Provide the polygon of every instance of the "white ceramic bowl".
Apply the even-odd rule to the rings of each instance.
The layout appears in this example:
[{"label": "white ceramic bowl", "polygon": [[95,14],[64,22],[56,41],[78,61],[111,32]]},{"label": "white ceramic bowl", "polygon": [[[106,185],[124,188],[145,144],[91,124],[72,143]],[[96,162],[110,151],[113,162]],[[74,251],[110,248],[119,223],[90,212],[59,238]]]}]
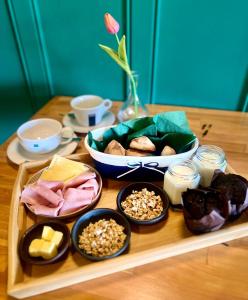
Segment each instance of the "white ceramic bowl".
[{"label": "white ceramic bowl", "polygon": [[[181,159],[190,159],[199,146],[199,142],[197,138],[192,146],[190,150],[183,153],[178,154],[169,156],[148,156],[144,157],[130,156],[123,156],[107,154],[96,150],[90,147],[88,143],[88,134],[85,139],[85,146],[94,161],[96,169],[100,172],[102,176],[115,179],[130,180],[134,180],[138,181],[142,180],[151,181],[158,180],[162,180],[163,176],[169,165],[176,160]],[[104,127],[93,130],[91,132],[95,140],[102,140],[103,133],[108,129],[115,126],[107,126],[109,127]]]}]

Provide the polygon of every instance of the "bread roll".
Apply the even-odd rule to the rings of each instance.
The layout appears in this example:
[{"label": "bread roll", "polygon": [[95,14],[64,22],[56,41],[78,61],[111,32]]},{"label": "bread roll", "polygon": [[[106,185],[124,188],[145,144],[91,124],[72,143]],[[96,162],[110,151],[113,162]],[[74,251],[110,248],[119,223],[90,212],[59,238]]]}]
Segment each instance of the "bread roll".
[{"label": "bread roll", "polygon": [[163,149],[161,153],[161,156],[165,156],[174,155],[176,154],[176,151],[171,147],[167,145],[163,148]]},{"label": "bread roll", "polygon": [[104,153],[115,155],[120,155],[125,156],[125,150],[121,144],[115,140],[112,140],[107,146],[104,151]]},{"label": "bread roll", "polygon": [[135,138],[131,140],[130,144],[130,148],[139,150],[152,152],[156,150],[156,148],[155,146],[149,138],[145,136],[140,136],[142,137]]}]

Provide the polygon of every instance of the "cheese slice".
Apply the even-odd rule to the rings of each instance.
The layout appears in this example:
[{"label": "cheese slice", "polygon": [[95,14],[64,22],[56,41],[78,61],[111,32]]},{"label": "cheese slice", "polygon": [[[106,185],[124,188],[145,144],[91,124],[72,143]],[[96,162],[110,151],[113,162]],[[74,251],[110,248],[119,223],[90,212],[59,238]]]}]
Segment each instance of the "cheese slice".
[{"label": "cheese slice", "polygon": [[50,181],[60,181],[67,182],[72,179],[85,172],[89,169],[84,165],[82,163],[67,159],[58,155],[54,155],[49,167],[45,170],[43,172],[41,175],[40,179]]}]

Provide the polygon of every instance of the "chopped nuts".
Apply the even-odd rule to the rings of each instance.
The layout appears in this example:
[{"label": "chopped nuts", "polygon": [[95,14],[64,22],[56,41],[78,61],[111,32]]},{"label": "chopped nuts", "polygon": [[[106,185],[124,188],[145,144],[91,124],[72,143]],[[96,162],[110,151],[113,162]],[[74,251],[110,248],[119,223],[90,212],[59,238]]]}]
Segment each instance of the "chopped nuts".
[{"label": "chopped nuts", "polygon": [[157,217],[162,213],[163,209],[163,204],[162,200],[160,196],[156,196],[154,191],[149,191],[145,188],[144,188],[140,191],[133,190],[131,194],[123,201],[121,203],[122,208],[123,208],[125,213],[129,216],[139,220],[150,220]]},{"label": "chopped nuts", "polygon": [[120,249],[121,249],[124,244],[126,238],[126,234],[124,232],[124,226],[117,224],[115,220],[112,219],[108,220],[102,219],[94,223],[90,223],[83,231],[81,235],[79,235],[79,248],[83,249],[86,253],[95,256],[99,257],[111,255],[115,253]]}]

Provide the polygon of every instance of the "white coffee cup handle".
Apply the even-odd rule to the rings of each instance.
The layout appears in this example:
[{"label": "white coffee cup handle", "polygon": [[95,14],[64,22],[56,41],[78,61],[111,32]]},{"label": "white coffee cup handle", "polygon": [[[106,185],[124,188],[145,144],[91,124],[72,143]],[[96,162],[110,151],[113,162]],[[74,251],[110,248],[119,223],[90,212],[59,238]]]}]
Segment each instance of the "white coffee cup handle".
[{"label": "white coffee cup handle", "polygon": [[105,99],[103,102],[105,110],[105,111],[109,110],[112,106],[112,101],[109,99]]},{"label": "white coffee cup handle", "polygon": [[68,127],[63,127],[61,131],[61,135],[62,139],[66,139],[64,140],[62,140],[60,144],[62,144],[62,145],[70,143],[72,141],[74,134],[74,130],[73,132],[72,128],[67,126]]}]

